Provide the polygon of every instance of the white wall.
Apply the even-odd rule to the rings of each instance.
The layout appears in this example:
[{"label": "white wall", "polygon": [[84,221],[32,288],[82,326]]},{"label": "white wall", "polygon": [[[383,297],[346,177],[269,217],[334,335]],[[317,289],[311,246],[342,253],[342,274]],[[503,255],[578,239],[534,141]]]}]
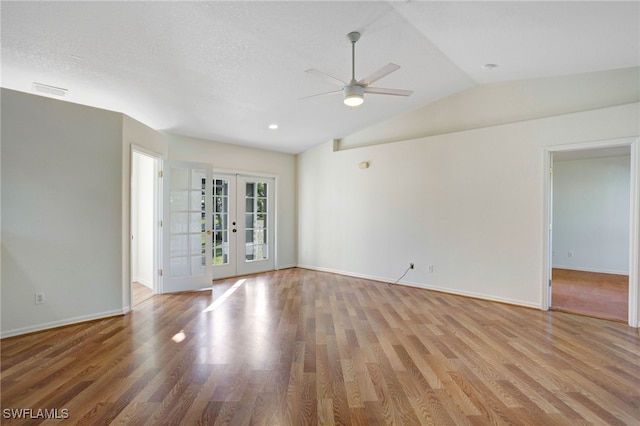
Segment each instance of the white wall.
[{"label": "white wall", "polygon": [[629,214],[630,156],[554,161],[553,190],[553,267],[560,268],[627,275],[629,271]]},{"label": "white wall", "polygon": [[[534,307],[541,307],[543,272],[544,147],[549,146],[626,137],[639,135],[639,103],[619,106],[378,145],[333,152],[331,141],[300,154],[298,163],[299,235],[299,265],[395,282],[411,261],[417,268],[408,273],[403,282],[407,284]],[[361,161],[369,161],[372,167],[362,170],[357,167]],[[434,272],[428,272],[428,265],[434,265]]]},{"label": "white wall", "polygon": [[153,158],[146,155],[134,152],[132,168],[132,212],[131,216],[132,238],[132,279],[153,289],[154,271],[154,234],[157,229],[154,219],[154,184],[156,177]]},{"label": "white wall", "polygon": [[[123,312],[122,255],[122,122],[120,114],[28,94],[1,89],[2,185],[2,265],[0,290],[2,294],[1,333],[3,337],[49,327]],[[45,292],[45,304],[34,305],[35,292]]]},{"label": "white wall", "polygon": [[402,116],[385,121],[343,138],[341,144],[342,148],[348,148],[449,133],[485,127],[597,109],[640,101],[640,67],[628,68],[569,75],[479,85],[454,95],[439,100]]},{"label": "white wall", "polygon": [[215,169],[222,169],[236,172],[241,171],[277,176],[278,215],[277,232],[278,245],[277,268],[291,267],[297,265],[296,224],[296,157],[293,155],[237,146],[183,136],[168,134],[167,138],[169,146],[169,159],[176,160],[202,162],[212,164]]}]

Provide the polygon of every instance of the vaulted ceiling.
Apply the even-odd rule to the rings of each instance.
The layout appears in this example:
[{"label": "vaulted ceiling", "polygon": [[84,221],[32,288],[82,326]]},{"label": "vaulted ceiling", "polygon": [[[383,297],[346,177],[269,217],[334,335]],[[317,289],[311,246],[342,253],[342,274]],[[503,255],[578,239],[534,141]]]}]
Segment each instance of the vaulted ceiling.
[{"label": "vaulted ceiling", "polygon": [[[640,66],[640,2],[543,1],[539,2],[335,1],[167,2],[1,2],[2,87],[33,93],[33,82],[68,89],[64,100],[122,112],[153,128],[195,137],[297,154],[319,143],[345,136],[479,84]],[[356,108],[345,107],[339,94],[302,100],[298,98],[337,89],[326,80],[305,72],[312,67],[348,82],[351,72],[351,46],[345,35],[354,30],[363,34],[356,46],[356,80],[391,62],[402,68],[378,81],[375,86],[414,90],[410,98],[367,94],[363,105]],[[497,64],[494,69],[483,69],[484,64]],[[277,122],[278,130],[267,128]]]}]

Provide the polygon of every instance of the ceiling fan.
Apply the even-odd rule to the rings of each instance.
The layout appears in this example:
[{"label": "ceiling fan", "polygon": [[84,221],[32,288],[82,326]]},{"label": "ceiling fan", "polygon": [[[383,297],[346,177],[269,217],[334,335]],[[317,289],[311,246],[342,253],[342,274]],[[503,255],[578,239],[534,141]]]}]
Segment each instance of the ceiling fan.
[{"label": "ceiling fan", "polygon": [[414,92],[410,90],[395,89],[372,87],[369,85],[375,82],[400,68],[400,66],[392,63],[390,63],[368,76],[358,81],[355,80],[355,44],[360,39],[361,33],[353,31],[346,35],[350,41],[352,49],[352,72],[351,79],[348,83],[318,70],[314,69],[310,69],[305,72],[317,75],[324,78],[330,82],[341,87],[340,89],[304,97],[299,99],[305,99],[313,97],[328,95],[344,92],[344,103],[348,106],[354,107],[361,105],[364,101],[364,93],[403,96],[409,96]]}]

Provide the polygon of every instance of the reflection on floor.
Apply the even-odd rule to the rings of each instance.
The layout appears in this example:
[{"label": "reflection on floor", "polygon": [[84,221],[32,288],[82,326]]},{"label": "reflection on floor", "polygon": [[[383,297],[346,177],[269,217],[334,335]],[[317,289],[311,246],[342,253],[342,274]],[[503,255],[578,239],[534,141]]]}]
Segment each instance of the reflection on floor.
[{"label": "reflection on floor", "polygon": [[551,309],[585,315],[600,318],[628,322],[628,275],[620,275],[579,271],[554,268],[552,272],[552,305]]},{"label": "reflection on floor", "polygon": [[133,296],[132,307],[152,297],[153,295],[152,290],[148,287],[138,282],[133,282],[132,284]]}]

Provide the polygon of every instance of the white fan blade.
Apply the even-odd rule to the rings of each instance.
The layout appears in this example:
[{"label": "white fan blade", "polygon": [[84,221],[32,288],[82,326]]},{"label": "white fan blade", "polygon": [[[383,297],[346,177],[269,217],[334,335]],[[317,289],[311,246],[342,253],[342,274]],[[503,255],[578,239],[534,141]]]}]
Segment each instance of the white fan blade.
[{"label": "white fan blade", "polygon": [[359,81],[358,80],[358,84],[365,87],[393,72],[400,68],[400,66],[392,63],[389,63],[377,71],[373,73]]},{"label": "white fan blade", "polygon": [[298,100],[302,100],[315,97],[319,97],[323,96],[330,95],[338,93],[342,93],[343,90],[341,89],[337,90],[335,90],[312,95],[299,98],[298,99]]},{"label": "white fan blade", "polygon": [[347,83],[339,79],[320,71],[315,69],[308,69],[305,73],[313,74],[317,75],[321,77],[335,85],[342,86],[340,87],[347,85]]},{"label": "white fan blade", "polygon": [[396,89],[383,88],[371,87],[365,87],[364,91],[365,93],[380,94],[388,95],[403,96],[409,96],[414,92],[410,90]]}]

